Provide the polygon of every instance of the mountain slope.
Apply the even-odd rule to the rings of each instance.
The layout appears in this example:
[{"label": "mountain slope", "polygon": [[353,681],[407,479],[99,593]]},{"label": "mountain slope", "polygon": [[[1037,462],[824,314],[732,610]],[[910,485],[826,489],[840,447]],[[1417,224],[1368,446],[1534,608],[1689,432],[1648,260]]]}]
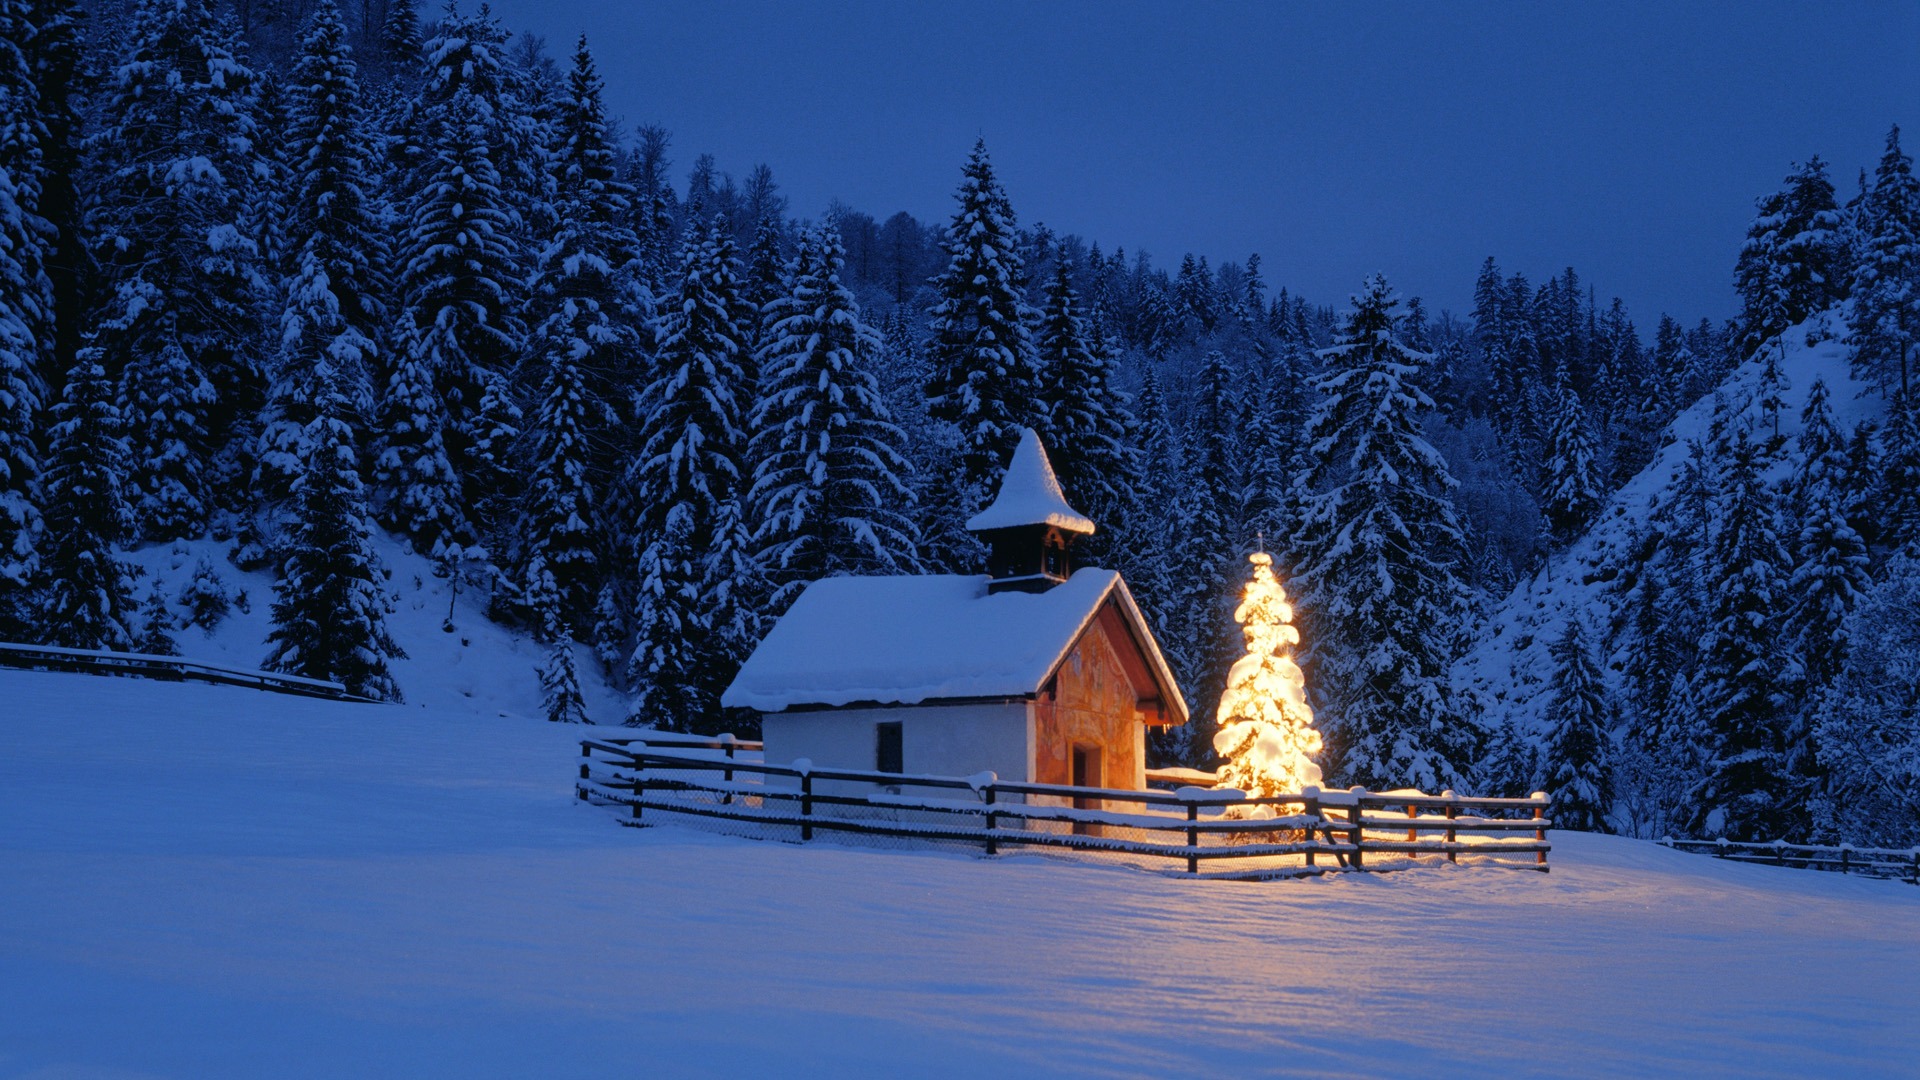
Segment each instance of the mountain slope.
[{"label": "mountain slope", "polygon": [[[1614,494],[1584,534],[1501,600],[1479,627],[1475,643],[1455,669],[1454,685],[1477,700],[1490,726],[1511,718],[1522,733],[1542,735],[1552,666],[1548,650],[1572,617],[1582,620],[1589,641],[1598,642],[1616,663],[1617,643],[1609,639],[1610,583],[1628,557],[1631,532],[1648,522],[1656,508],[1669,500],[1688,454],[1688,441],[1706,438],[1717,395],[1709,394],[1680,414],[1666,430],[1662,446],[1650,464]],[[1850,348],[1835,339],[1806,345],[1807,331],[1841,323],[1830,313],[1787,331],[1783,368],[1789,380],[1779,424],[1789,440],[1798,432],[1808,390],[1817,378],[1827,382],[1836,420],[1845,434],[1863,419],[1878,418],[1884,407],[1878,395],[1864,397],[1849,371]],[[1756,356],[1733,371],[1718,389],[1735,415],[1758,421],[1754,400],[1763,365]],[[1618,683],[1618,671],[1608,664],[1608,677]],[[1777,467],[1783,476],[1792,454]]]},{"label": "mountain slope", "polygon": [[[544,718],[536,667],[547,650],[530,636],[494,622],[484,615],[484,593],[465,585],[456,594],[451,580],[433,575],[431,563],[380,532],[373,542],[396,608],[387,618],[391,634],[408,655],[391,665],[408,707],[450,708],[524,718]],[[209,631],[189,624],[173,631],[182,657],[240,668],[258,669],[267,655],[274,582],[272,573],[242,571],[226,560],[227,543],[205,540],[151,545],[132,550],[124,557],[144,572],[133,588],[142,605],[157,584],[178,623],[189,615],[179,598],[204,559],[236,602],[230,613]],[[618,724],[627,714],[624,696],[606,684],[585,647],[578,647],[583,693],[591,720]]]}]

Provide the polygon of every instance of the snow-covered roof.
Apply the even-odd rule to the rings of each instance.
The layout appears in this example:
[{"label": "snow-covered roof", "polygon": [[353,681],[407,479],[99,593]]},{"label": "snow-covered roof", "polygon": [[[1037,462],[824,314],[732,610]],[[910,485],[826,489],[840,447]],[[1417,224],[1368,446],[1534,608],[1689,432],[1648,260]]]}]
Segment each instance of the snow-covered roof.
[{"label": "snow-covered roof", "polygon": [[1095,531],[1095,524],[1067,503],[1041,441],[1033,428],[1024,428],[994,502],[967,522],[968,531],[979,531],[1031,525],[1051,525],[1068,531],[1089,534]]},{"label": "snow-covered roof", "polygon": [[751,655],[721,699],[724,705],[773,712],[804,705],[841,706],[861,702],[912,704],[938,699],[1017,697],[1037,693],[1105,602],[1113,597],[1146,658],[1167,709],[1181,719],[1187,714],[1176,684],[1122,579],[1112,570],[1084,568],[1056,587],[1037,593],[1006,591],[989,594],[985,576],[834,577],[812,582]]}]

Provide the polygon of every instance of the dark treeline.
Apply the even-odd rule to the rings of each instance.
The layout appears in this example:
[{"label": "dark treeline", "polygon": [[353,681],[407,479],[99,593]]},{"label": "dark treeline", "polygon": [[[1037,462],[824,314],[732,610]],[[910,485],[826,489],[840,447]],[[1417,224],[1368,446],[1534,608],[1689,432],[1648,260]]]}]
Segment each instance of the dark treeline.
[{"label": "dark treeline", "polygon": [[[1487,258],[1468,313],[1431,312],[1374,277],[1338,309],[1271,286],[1259,257],[1175,265],[1019,220],[982,144],[965,161],[950,221],[832,206],[810,221],[794,213],[767,165],[734,175],[705,154],[679,161],[669,131],[613,124],[586,40],[561,59],[479,10],[421,14],[410,0],[144,0],[131,6],[0,0],[0,635],[92,648],[169,648],[170,598],[140,599],[115,545],[220,538],[237,564],[278,574],[269,665],[397,699],[374,528],[385,527],[553,648],[539,673],[553,719],[583,720],[575,642],[633,696],[632,722],[706,731],[752,723],[719,710],[719,690],[802,583],[830,573],[975,572],[982,553],[961,525],[989,494],[1022,426],[1043,434],[1070,499],[1100,524],[1088,555],[1125,572],[1202,718],[1239,650],[1230,613],[1249,551],[1264,543],[1300,599],[1308,679],[1328,737],[1327,774],[1338,783],[1562,790],[1576,822],[1754,833],[1790,827],[1740,807],[1825,805],[1828,829],[1867,835],[1841,804],[1915,807],[1908,795],[1836,795],[1869,765],[1843,764],[1841,693],[1866,694],[1848,628],[1912,586],[1894,553],[1915,536],[1920,454],[1907,384],[1915,322],[1912,173],[1897,144],[1851,204],[1839,206],[1817,158],[1766,199],[1737,271],[1744,315],[1725,325],[1660,316],[1651,334],[1571,267],[1535,283]],[[1557,649],[1555,731],[1519,732],[1456,691],[1448,677],[1485,607],[1581,535],[1612,492],[1653,459],[1667,425],[1749,356],[1785,355],[1785,330],[1832,308],[1826,332],[1854,343],[1862,378],[1892,399],[1884,428],[1829,432],[1813,412],[1797,447],[1731,415],[1697,448],[1687,487],[1646,530],[1602,646],[1571,627]],[[1161,760],[1210,764],[1212,731],[1203,719],[1152,748]],[[1602,665],[1622,668],[1625,703],[1603,687]],[[1774,632],[1791,594],[1797,637]]]}]

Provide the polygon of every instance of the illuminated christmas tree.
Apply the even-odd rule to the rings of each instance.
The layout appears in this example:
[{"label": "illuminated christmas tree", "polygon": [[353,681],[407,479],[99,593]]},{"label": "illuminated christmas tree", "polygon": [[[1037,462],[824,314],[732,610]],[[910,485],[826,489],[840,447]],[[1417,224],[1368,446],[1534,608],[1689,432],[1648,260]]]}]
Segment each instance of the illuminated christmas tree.
[{"label": "illuminated christmas tree", "polygon": [[1299,793],[1303,787],[1322,783],[1321,769],[1311,758],[1321,750],[1321,735],[1314,729],[1312,711],[1305,701],[1303,674],[1289,653],[1299,639],[1285,591],[1271,569],[1272,557],[1263,552],[1249,556],[1254,572],[1234,617],[1243,629],[1248,653],[1231,667],[1218,710],[1214,748],[1227,761],[1218,771],[1218,784],[1259,796]]}]

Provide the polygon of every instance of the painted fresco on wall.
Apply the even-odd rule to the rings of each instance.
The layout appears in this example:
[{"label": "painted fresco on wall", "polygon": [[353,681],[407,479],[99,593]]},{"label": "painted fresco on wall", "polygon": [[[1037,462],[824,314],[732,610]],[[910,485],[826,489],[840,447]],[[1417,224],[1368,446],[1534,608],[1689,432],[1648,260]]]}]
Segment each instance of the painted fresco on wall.
[{"label": "painted fresco on wall", "polygon": [[1073,784],[1072,750],[1076,744],[1099,748],[1099,786],[1130,787],[1136,767],[1134,738],[1136,693],[1102,620],[1094,620],[1076,644],[1056,675],[1053,699],[1042,698],[1037,709],[1035,780],[1042,783]]}]

